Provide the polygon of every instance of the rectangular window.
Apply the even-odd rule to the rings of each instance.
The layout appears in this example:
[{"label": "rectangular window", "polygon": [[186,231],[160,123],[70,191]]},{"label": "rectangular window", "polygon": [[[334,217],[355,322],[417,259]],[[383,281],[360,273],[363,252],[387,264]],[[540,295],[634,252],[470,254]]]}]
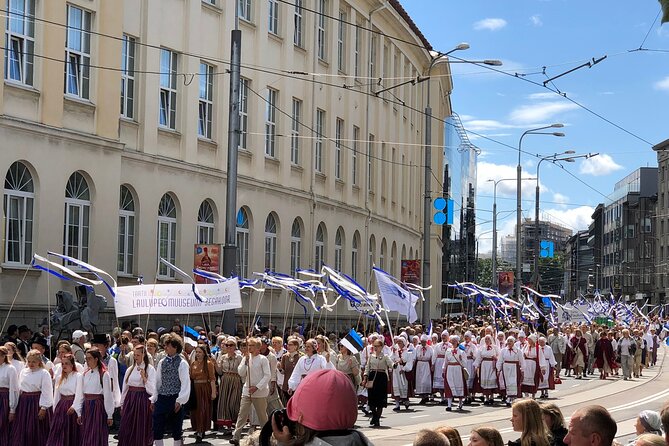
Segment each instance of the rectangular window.
[{"label": "rectangular window", "polygon": [[265,116],[265,153],[267,156],[274,157],[276,156],[276,111],[278,96],[278,91],[268,87]]},{"label": "rectangular window", "polygon": [[[341,141],[343,137],[344,127],[344,120],[337,118],[336,122],[335,133],[335,179],[342,179],[342,154]],[[340,269],[337,270],[340,271]]]},{"label": "rectangular window", "polygon": [[6,23],[5,74],[5,79],[21,83],[27,85],[33,85],[34,45],[34,34],[35,28],[34,24],[35,8],[35,4],[34,0],[7,0]]},{"label": "rectangular window", "polygon": [[351,277],[355,280],[357,280],[358,272],[358,252],[357,247],[354,246],[351,253]]},{"label": "rectangular window", "polygon": [[90,219],[89,221],[90,203],[88,202],[84,203],[79,200],[74,200],[65,202],[64,248],[63,251],[65,255],[87,262],[88,258]]},{"label": "rectangular window", "polygon": [[[176,262],[176,223],[175,219],[166,217],[158,217],[158,259],[162,258],[173,264]],[[175,278],[175,271],[159,261],[158,276],[164,279],[171,279]]]},{"label": "rectangular window", "polygon": [[299,47],[303,47],[303,0],[295,0],[294,17],[294,45]]},{"label": "rectangular window", "polygon": [[353,128],[353,139],[352,168],[352,178],[351,180],[353,185],[358,185],[358,179],[357,181],[358,173],[358,159],[359,141],[360,131],[359,127],[355,126]]},{"label": "rectangular window", "polygon": [[302,113],[302,101],[293,97],[292,103],[291,138],[291,163],[299,166],[300,138],[300,121]]},{"label": "rectangular window", "polygon": [[249,277],[248,272],[249,230],[245,228],[236,227],[237,245],[237,272],[241,278],[245,278]]},{"label": "rectangular window", "polygon": [[177,82],[177,66],[178,58],[177,53],[167,49],[162,48],[160,51],[160,79],[159,112],[159,122],[160,126],[172,129],[176,129]]},{"label": "rectangular window", "polygon": [[30,263],[33,253],[32,247],[33,229],[33,202],[34,198],[33,194],[19,191],[11,191],[5,190],[4,198],[5,234],[5,249],[4,262],[8,263],[25,265]]},{"label": "rectangular window", "polygon": [[354,59],[354,76],[360,76],[359,68],[360,58],[360,44],[361,46],[360,37],[360,33],[361,25],[357,25],[355,28]]},{"label": "rectangular window", "polygon": [[296,270],[301,268],[300,267],[301,240],[299,237],[291,237],[291,275],[295,277]]},{"label": "rectangular window", "polygon": [[327,49],[326,45],[327,37],[326,33],[327,17],[326,18],[327,10],[327,0],[317,0],[317,54],[319,59],[325,61],[327,56]]},{"label": "rectangular window", "polygon": [[367,168],[368,192],[373,192],[373,170],[372,159],[374,155],[374,135],[370,134],[368,139],[369,149],[369,154],[367,158]]},{"label": "rectangular window", "polygon": [[119,217],[118,248],[118,254],[117,271],[122,274],[133,274],[134,243],[134,212],[130,211],[121,210]]},{"label": "rectangular window", "polygon": [[238,0],[238,11],[239,17],[247,21],[252,22],[252,12],[251,7],[252,9],[251,0]]},{"label": "rectangular window", "polygon": [[199,116],[198,123],[198,136],[210,139],[212,138],[212,126],[213,104],[213,79],[214,67],[206,63],[202,62],[200,63],[199,90],[199,107],[198,112]]},{"label": "rectangular window", "polygon": [[239,149],[247,149],[248,118],[248,100],[250,80],[241,77],[240,82],[240,87],[239,91],[240,96],[239,105],[240,120],[239,127],[240,128],[239,145]]},{"label": "rectangular window", "polygon": [[370,78],[376,78],[376,65],[377,41],[376,34],[372,33],[371,39],[370,50]]},{"label": "rectangular window", "polygon": [[339,10],[339,18],[337,40],[337,67],[340,72],[345,72],[346,50],[346,22],[347,14],[343,11]]},{"label": "rectangular window", "polygon": [[124,34],[122,42],[122,55],[121,78],[121,116],[131,119],[135,118],[134,117],[135,77],[136,39]]},{"label": "rectangular window", "polygon": [[214,244],[214,224],[210,223],[198,221],[197,226],[197,244]]},{"label": "rectangular window", "polygon": [[343,269],[343,260],[342,258],[343,254],[343,250],[341,245],[335,245],[334,254],[334,269],[340,273]]},{"label": "rectangular window", "polygon": [[91,13],[75,6],[67,5],[67,24],[65,54],[65,94],[89,100],[90,78],[90,69],[91,49],[90,42],[91,20],[92,20]]},{"label": "rectangular window", "polygon": [[268,18],[269,23],[268,24],[268,31],[273,34],[277,35],[279,34],[278,21],[279,15],[278,4],[278,0],[268,0],[269,13]]},{"label": "rectangular window", "polygon": [[318,173],[323,173],[323,136],[325,129],[325,111],[317,109],[316,116],[316,127],[315,156],[315,168]]}]

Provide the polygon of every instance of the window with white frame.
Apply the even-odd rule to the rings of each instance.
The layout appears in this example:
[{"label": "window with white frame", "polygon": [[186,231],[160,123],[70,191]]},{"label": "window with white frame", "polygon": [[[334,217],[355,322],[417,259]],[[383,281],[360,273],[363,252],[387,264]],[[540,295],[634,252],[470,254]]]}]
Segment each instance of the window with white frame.
[{"label": "window with white frame", "polygon": [[361,25],[357,24],[355,28],[354,56],[354,76],[358,77],[360,74],[360,60],[361,46],[360,35]]},{"label": "window with white frame", "polygon": [[134,119],[135,78],[136,48],[136,38],[124,34],[122,42],[122,54],[121,77],[121,116],[125,117],[129,119]]},{"label": "window with white frame", "polygon": [[294,45],[299,47],[303,47],[304,42],[303,41],[303,0],[295,0],[294,17]]},{"label": "window with white frame", "polygon": [[327,30],[326,25],[327,27],[327,0],[317,0],[317,19],[316,17],[317,25],[317,55],[319,59],[325,61],[327,56],[327,36],[326,34]]},{"label": "window with white frame", "polygon": [[325,230],[324,225],[322,222],[318,227],[316,232],[315,245],[315,259],[314,266],[315,270],[319,272],[324,264],[325,260]]},{"label": "window with white frame", "polygon": [[374,135],[369,134],[368,140],[369,148],[369,154],[367,157],[367,186],[368,192],[373,192],[373,166],[372,161],[374,154],[375,150],[374,143]]},{"label": "window with white frame", "polygon": [[300,220],[296,218],[292,224],[291,233],[291,249],[290,253],[291,257],[291,263],[290,272],[292,276],[295,276],[296,271],[301,268],[301,227]]},{"label": "window with white frame", "polygon": [[67,5],[67,24],[65,54],[65,94],[89,100],[90,78],[90,71],[91,49],[90,40],[91,22],[92,18],[90,12],[71,5]]},{"label": "window with white frame", "polygon": [[276,112],[278,97],[278,91],[268,87],[265,111],[265,154],[270,157],[275,157],[276,153]]},{"label": "window with white frame", "polygon": [[214,244],[214,231],[215,227],[214,216],[214,212],[210,202],[208,200],[204,200],[201,204],[199,208],[197,220],[197,244]]},{"label": "window with white frame", "polygon": [[134,198],[128,187],[122,185],[120,188],[119,213],[118,245],[117,272],[120,274],[132,275],[133,271],[134,249],[135,225],[135,207]]},{"label": "window with white frame", "polygon": [[5,79],[21,83],[27,85],[33,85],[34,53],[34,37],[35,27],[34,23],[35,11],[35,4],[34,0],[7,0],[6,22],[5,63]]},{"label": "window with white frame", "polygon": [[375,241],[375,237],[372,235],[369,240],[368,261],[369,270],[372,271],[372,269],[374,265]]},{"label": "window with white frame", "polygon": [[343,232],[343,228],[339,227],[336,234],[335,238],[334,251],[334,267],[337,272],[342,272],[343,268],[343,241],[344,237]]},{"label": "window with white frame", "polygon": [[315,155],[315,170],[320,173],[323,173],[323,137],[325,129],[325,111],[317,109],[316,116],[316,126]]},{"label": "window with white frame", "polygon": [[165,278],[175,278],[175,271],[164,264],[160,261],[161,258],[173,264],[176,262],[176,248],[177,226],[177,210],[173,199],[170,194],[164,194],[159,204],[158,215],[158,234],[157,243],[158,265],[158,277]]},{"label": "window with white frame", "polygon": [[377,45],[377,41],[376,34],[372,33],[371,37],[370,50],[370,77],[375,79],[376,73],[376,61]]},{"label": "window with white frame", "polygon": [[239,17],[247,21],[252,22],[252,0],[238,0],[238,11]]},{"label": "window with white frame", "polygon": [[212,139],[213,98],[213,79],[214,67],[206,63],[200,62],[199,91],[198,127],[198,136],[208,139]]},{"label": "window with white frame", "polygon": [[356,186],[359,184],[357,179],[358,175],[358,159],[359,141],[360,131],[359,127],[355,126],[353,128],[353,139],[352,144],[353,142],[352,161],[352,178],[351,180],[353,185]]},{"label": "window with white frame", "polygon": [[387,247],[385,239],[383,239],[381,245],[380,255],[379,260],[379,265],[380,269],[385,269],[385,263],[386,253]]},{"label": "window with white frame", "polygon": [[351,276],[354,280],[358,280],[358,259],[359,239],[359,235],[356,230],[356,232],[352,241],[351,260]]},{"label": "window with white frame", "polygon": [[247,149],[248,118],[248,100],[250,79],[240,78],[240,86],[239,93],[240,91],[239,107],[240,121],[239,126],[240,130],[239,141],[239,149]]},{"label": "window with white frame", "polygon": [[160,53],[160,84],[159,107],[159,122],[160,126],[172,129],[176,129],[177,84],[177,69],[178,57],[177,53],[165,48],[161,48]]},{"label": "window with white frame", "polygon": [[299,166],[300,156],[300,121],[302,113],[302,101],[293,97],[292,104],[291,136],[291,163]]},{"label": "window with white frame", "polygon": [[268,26],[268,31],[273,34],[278,35],[279,33],[279,9],[278,0],[268,0],[269,13],[268,18],[269,21]]},{"label": "window with white frame", "polygon": [[335,133],[335,179],[342,179],[342,151],[341,142],[343,137],[344,125],[344,120],[337,118],[336,120]]},{"label": "window with white frame", "polygon": [[64,229],[63,252],[64,254],[82,261],[88,262],[90,219],[90,208],[91,204],[89,187],[86,180],[81,173],[75,172],[70,177],[66,185],[65,194],[65,216]]},{"label": "window with white frame", "polygon": [[337,38],[337,67],[340,72],[345,72],[346,64],[346,21],[347,15],[345,11],[339,10],[339,18]]},{"label": "window with white frame", "polygon": [[4,218],[4,263],[25,265],[31,262],[33,251],[33,206],[35,197],[34,185],[31,173],[22,162],[14,162],[8,170],[5,179],[3,202]]},{"label": "window with white frame", "polygon": [[241,278],[248,278],[249,246],[249,239],[250,229],[248,213],[245,208],[240,208],[237,215],[236,228],[237,252],[236,271]]},{"label": "window with white frame", "polygon": [[271,212],[266,219],[265,228],[265,270],[274,271],[276,270],[277,244],[277,226],[276,219]]}]

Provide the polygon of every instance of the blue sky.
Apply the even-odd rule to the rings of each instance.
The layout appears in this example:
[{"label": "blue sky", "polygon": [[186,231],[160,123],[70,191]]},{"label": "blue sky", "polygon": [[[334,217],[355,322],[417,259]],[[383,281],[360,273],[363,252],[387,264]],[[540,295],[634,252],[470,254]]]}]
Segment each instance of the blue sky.
[{"label": "blue sky", "polygon": [[[563,138],[541,135],[524,137],[523,150],[544,155],[570,150],[580,153],[597,152],[599,156],[588,160],[565,164],[565,168],[588,185],[581,183],[560,169],[545,162],[541,164],[541,219],[548,219],[576,230],[587,228],[594,207],[612,192],[616,182],[638,167],[658,165],[651,147],[669,137],[669,23],[660,26],[658,15],[660,7],[656,0],[614,1],[592,0],[480,0],[460,1],[436,0],[403,0],[402,4],[436,50],[446,52],[461,42],[468,42],[472,48],[452,54],[469,60],[498,59],[503,61],[502,71],[526,75],[517,77],[494,73],[473,65],[452,64],[454,89],[452,96],[453,110],[461,116],[465,128],[514,147],[524,130],[557,122],[565,124]],[[482,150],[478,167],[477,233],[480,237],[480,252],[489,252],[491,245],[491,223],[482,223],[492,219],[492,184],[487,179],[516,178],[517,151],[471,134],[471,141]],[[515,181],[498,184],[498,227],[500,237],[513,231],[515,220]],[[608,58],[591,68],[582,68],[555,81],[553,86],[573,100],[622,128],[618,128],[548,89],[523,81],[521,77],[538,83],[605,54]],[[526,182],[523,188],[523,216],[533,218],[535,182]],[[523,176],[535,177],[536,158],[522,155]],[[646,38],[642,48],[665,51],[630,51],[640,47]]]}]

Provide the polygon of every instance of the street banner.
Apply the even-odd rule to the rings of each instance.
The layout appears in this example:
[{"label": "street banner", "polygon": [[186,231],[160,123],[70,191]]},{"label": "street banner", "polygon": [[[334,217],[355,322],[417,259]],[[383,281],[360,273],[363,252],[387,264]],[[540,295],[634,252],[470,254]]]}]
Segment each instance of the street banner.
[{"label": "street banner", "polygon": [[400,278],[401,282],[414,284],[419,286],[421,283],[421,260],[401,260],[401,276]]},{"label": "street banner", "polygon": [[[195,244],[194,253],[194,268],[218,274],[220,274],[220,260],[221,246],[217,244]],[[195,280],[196,284],[213,283],[213,281],[210,281],[203,277],[195,275]]]},{"label": "street banner", "polygon": [[510,271],[505,271],[507,272],[501,271],[503,272],[498,272],[498,289],[499,293],[503,295],[505,294],[509,295],[513,294],[514,290],[514,272]]},{"label": "street banner", "polygon": [[192,284],[149,284],[118,287],[114,301],[116,316],[120,317],[149,314],[163,314],[178,315],[217,312],[233,309],[242,308],[240,288],[238,279],[234,278],[222,283],[197,285],[197,291],[202,300],[198,300],[193,293]]}]

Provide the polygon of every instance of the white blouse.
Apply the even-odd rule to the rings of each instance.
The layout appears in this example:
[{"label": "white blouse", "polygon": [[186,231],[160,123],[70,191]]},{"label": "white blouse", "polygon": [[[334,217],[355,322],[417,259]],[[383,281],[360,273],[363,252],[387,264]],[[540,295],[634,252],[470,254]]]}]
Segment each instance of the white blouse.
[{"label": "white blouse", "polygon": [[51,379],[51,376],[47,370],[40,368],[33,370],[26,366],[21,372],[19,376],[19,389],[21,393],[26,392],[41,392],[39,403],[40,408],[48,408],[53,406],[53,387]]},{"label": "white blouse", "polygon": [[76,396],[77,390],[82,384],[82,375],[78,371],[74,371],[69,374],[66,379],[65,378],[61,384],[60,381],[60,375],[55,382],[54,387],[54,407],[56,407],[62,397],[67,396]]},{"label": "white blouse", "polygon": [[123,380],[123,387],[121,401],[121,406],[124,403],[130,386],[135,387],[144,387],[150,398],[156,391],[156,370],[150,363],[146,370],[147,382],[142,381],[141,370],[144,370],[145,366],[143,363],[137,366],[131,366],[126,371]]},{"label": "white blouse", "polygon": [[16,371],[17,377],[17,379],[19,375],[22,370],[26,367],[25,363],[19,360],[13,359],[12,358],[11,363],[14,367]]},{"label": "white blouse", "polygon": [[[60,363],[56,363],[58,364],[55,364],[52,370],[53,374],[53,379],[55,385],[60,379],[60,377],[62,373],[62,364]],[[84,367],[83,365],[78,363],[79,362],[75,362],[76,371],[79,373],[83,373],[84,371]]]},{"label": "white blouse", "polygon": [[10,413],[14,413],[18,402],[18,397],[19,393],[18,388],[18,376],[13,365],[4,363],[0,365],[0,388],[5,388],[9,389],[9,405]]},{"label": "white blouse", "polygon": [[109,419],[113,418],[114,409],[115,405],[112,390],[111,380],[108,372],[103,373],[101,386],[100,377],[97,367],[96,369],[86,371],[82,377],[82,385],[78,388],[73,405],[78,415],[81,416],[85,397],[86,394],[92,394],[103,395],[103,399],[105,410]]}]

